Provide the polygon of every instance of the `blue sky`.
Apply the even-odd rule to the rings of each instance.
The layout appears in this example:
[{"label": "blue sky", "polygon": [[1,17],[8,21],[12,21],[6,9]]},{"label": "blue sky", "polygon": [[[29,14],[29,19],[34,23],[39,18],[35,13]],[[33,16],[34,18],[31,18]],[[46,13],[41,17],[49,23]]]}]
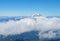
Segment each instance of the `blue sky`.
[{"label": "blue sky", "polygon": [[22,16],[27,15],[31,15],[35,13],[40,13],[41,15],[48,16],[60,16],[60,0],[0,0],[0,16],[19,16],[24,15]]}]

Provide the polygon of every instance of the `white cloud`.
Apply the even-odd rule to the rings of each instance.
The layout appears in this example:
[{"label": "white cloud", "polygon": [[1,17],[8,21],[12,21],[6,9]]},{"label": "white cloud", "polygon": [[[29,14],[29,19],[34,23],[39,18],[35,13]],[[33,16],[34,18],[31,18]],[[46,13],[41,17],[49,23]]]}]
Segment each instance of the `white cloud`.
[{"label": "white cloud", "polygon": [[51,39],[52,38],[56,38],[56,33],[52,32],[54,31],[50,31],[47,33],[43,33],[45,32],[39,33],[39,38],[47,38]]},{"label": "white cloud", "polygon": [[0,34],[7,35],[18,34],[29,31],[34,29],[34,27],[35,21],[29,18],[24,18],[26,19],[22,19],[19,21],[11,21],[4,23],[0,23]]},{"label": "white cloud", "polygon": [[[42,17],[39,17],[35,18],[37,17],[33,18],[35,17],[31,18],[26,18],[22,19],[19,21],[11,21],[4,23],[0,23],[0,34],[5,35],[10,35],[19,34],[30,31],[35,30],[40,31],[39,34],[40,38],[41,36],[46,38],[48,38],[46,37],[51,38],[56,36],[56,33],[52,32],[55,30],[56,30],[60,29],[60,18],[48,18],[41,16]],[[49,30],[54,30],[52,31],[51,32],[49,31],[48,33],[44,33],[42,32],[45,32]],[[44,34],[40,34],[42,33],[43,33]],[[35,19],[37,20],[34,20]]]}]

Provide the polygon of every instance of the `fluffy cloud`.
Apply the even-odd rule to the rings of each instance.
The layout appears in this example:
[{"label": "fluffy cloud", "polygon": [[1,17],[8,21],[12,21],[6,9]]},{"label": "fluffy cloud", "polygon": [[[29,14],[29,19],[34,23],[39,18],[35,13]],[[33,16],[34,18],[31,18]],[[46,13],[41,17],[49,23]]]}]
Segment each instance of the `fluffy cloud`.
[{"label": "fluffy cloud", "polygon": [[[40,39],[41,37],[46,38],[52,38],[56,37],[56,33],[52,32],[55,30],[59,30],[60,28],[60,18],[47,18],[43,16],[40,17],[25,18],[18,21],[12,21],[12,20],[8,22],[0,23],[0,34],[5,35],[10,35],[19,34],[30,31],[35,30],[40,31],[39,34]],[[47,31],[48,31],[50,32],[47,33],[43,33]],[[49,31],[50,30],[52,31]]]},{"label": "fluffy cloud", "polygon": [[33,30],[34,28],[35,21],[29,18],[24,18],[26,19],[22,19],[19,21],[11,21],[4,23],[0,23],[0,34],[5,35],[9,35],[18,34],[29,31]]}]

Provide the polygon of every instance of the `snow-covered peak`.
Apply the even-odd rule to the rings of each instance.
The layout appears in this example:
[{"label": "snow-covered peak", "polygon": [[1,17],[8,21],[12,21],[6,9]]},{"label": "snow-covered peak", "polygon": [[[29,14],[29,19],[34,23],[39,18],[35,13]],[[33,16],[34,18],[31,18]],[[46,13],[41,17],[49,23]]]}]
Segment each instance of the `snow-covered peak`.
[{"label": "snow-covered peak", "polygon": [[38,14],[34,14],[31,16],[36,17],[40,17],[42,15]]}]

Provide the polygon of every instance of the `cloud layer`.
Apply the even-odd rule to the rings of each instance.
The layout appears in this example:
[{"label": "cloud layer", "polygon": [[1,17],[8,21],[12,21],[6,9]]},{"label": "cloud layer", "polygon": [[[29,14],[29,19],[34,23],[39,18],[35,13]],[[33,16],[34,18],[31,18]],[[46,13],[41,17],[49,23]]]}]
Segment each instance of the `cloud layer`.
[{"label": "cloud layer", "polygon": [[[0,34],[5,35],[11,35],[20,34],[25,32],[29,32],[30,31],[35,30],[39,31],[39,34],[38,34],[40,38],[55,38],[56,37],[56,33],[53,31],[60,30],[60,18],[54,18],[56,17],[52,18],[47,18],[43,16],[39,16],[41,17],[35,17],[29,18],[25,18],[18,21],[13,21],[11,20],[7,22],[1,23],[0,24]],[[44,33],[47,32],[48,31],[48,33]]]}]

